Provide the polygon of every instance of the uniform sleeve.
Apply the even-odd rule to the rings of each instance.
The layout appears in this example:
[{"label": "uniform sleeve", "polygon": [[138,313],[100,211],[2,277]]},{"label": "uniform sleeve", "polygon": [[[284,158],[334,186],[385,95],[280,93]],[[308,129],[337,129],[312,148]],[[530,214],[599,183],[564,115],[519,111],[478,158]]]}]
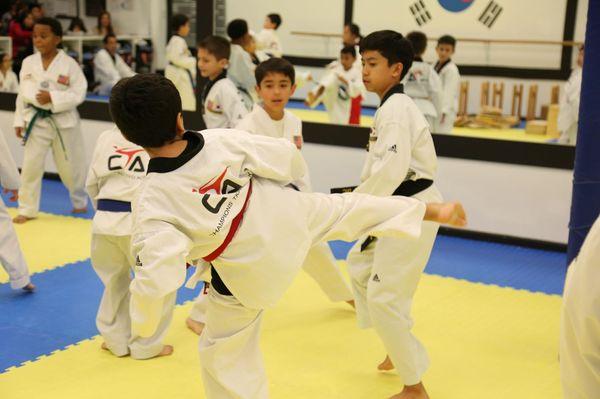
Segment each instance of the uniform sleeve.
[{"label": "uniform sleeve", "polygon": [[442,112],[443,96],[442,87],[442,83],[440,78],[437,72],[431,66],[431,71],[429,79],[429,86],[428,90],[432,102],[439,117]]},{"label": "uniform sleeve", "polygon": [[456,110],[456,98],[458,97],[458,93],[460,84],[460,76],[457,70],[453,69],[446,72],[445,78],[443,83],[442,106],[441,110],[443,114],[453,114]]},{"label": "uniform sleeve", "polygon": [[23,112],[25,105],[22,98],[21,94],[18,94],[16,98],[14,117],[13,123],[13,127],[25,127],[25,123],[23,115]]},{"label": "uniform sleeve", "polygon": [[99,182],[95,167],[98,163],[98,159],[100,155],[101,149],[101,145],[102,135],[98,140],[95,147],[92,159],[90,165],[86,180],[86,191],[92,202],[93,206],[96,211],[97,208],[97,197],[99,193]]},{"label": "uniform sleeve", "polygon": [[234,81],[246,89],[252,91],[256,85],[256,80],[254,74],[255,67],[249,54],[244,51],[236,51],[231,52],[230,66],[228,70],[229,76],[232,76]]},{"label": "uniform sleeve", "polygon": [[365,94],[366,89],[362,81],[362,77],[359,73],[357,77],[356,75],[357,74],[353,72],[350,76],[351,78],[349,82],[349,90],[348,92],[351,98],[355,98],[357,97]]},{"label": "uniform sleeve", "polygon": [[221,94],[219,101],[222,105],[223,111],[227,119],[227,126],[231,128],[235,127],[248,113],[247,109],[244,105],[234,85],[223,86],[228,88],[219,94]]},{"label": "uniform sleeve", "polygon": [[130,308],[133,335],[144,337],[152,336],[156,331],[160,323],[166,297],[183,285],[186,277],[186,258],[192,246],[192,241],[184,234],[175,228],[172,224],[161,221],[150,221],[142,224],[140,230],[150,228],[150,232],[140,233],[134,233],[132,240],[132,251],[136,260],[135,277],[130,286],[131,297]]},{"label": "uniform sleeve", "polygon": [[110,56],[105,56],[106,53],[100,52],[94,58],[94,65],[95,69],[101,71],[102,74],[108,77],[111,83],[115,84],[120,78],[119,72],[110,58]]},{"label": "uniform sleeve", "polygon": [[52,112],[56,113],[73,110],[74,109],[85,100],[87,88],[87,81],[81,69],[77,63],[73,62],[70,67],[69,74],[69,86],[67,90],[54,90],[50,91],[50,95],[52,103]]},{"label": "uniform sleeve", "polygon": [[8,91],[12,93],[18,93],[19,89],[19,85],[16,74],[14,72],[10,71],[11,80],[10,84],[8,88]]},{"label": "uniform sleeve", "polygon": [[18,189],[20,186],[20,176],[15,162],[4,137],[4,133],[0,130],[0,186],[7,189],[14,190]]},{"label": "uniform sleeve", "polygon": [[196,67],[197,59],[188,54],[188,49],[187,45],[184,40],[178,40],[172,44],[173,46],[168,47],[167,56],[167,61],[179,67],[184,68],[191,71],[195,71]]},{"label": "uniform sleeve", "polygon": [[411,132],[405,127],[396,122],[391,122],[382,127],[381,131],[378,132],[378,139],[370,148],[372,160],[370,176],[357,187],[354,192],[371,194],[378,196],[390,196],[395,190],[404,180],[407,175],[411,158]]},{"label": "uniform sleeve", "polygon": [[121,78],[130,77],[136,75],[133,71],[125,62],[121,57],[117,55],[116,67],[119,73],[120,77]]}]

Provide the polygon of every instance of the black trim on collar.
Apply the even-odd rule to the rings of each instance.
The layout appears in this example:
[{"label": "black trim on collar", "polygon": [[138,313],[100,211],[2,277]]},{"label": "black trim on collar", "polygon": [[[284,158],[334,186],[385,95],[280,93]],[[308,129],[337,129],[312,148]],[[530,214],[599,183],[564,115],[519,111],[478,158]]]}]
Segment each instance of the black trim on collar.
[{"label": "black trim on collar", "polygon": [[440,64],[439,60],[438,63],[437,61],[434,67],[435,71],[439,74],[443,69],[443,68],[451,62],[453,61],[450,59],[448,59],[448,60],[441,64]]},{"label": "black trim on collar", "polygon": [[402,94],[404,93],[402,84],[397,84],[388,90],[385,94],[381,101],[380,106],[381,107],[386,101],[386,100],[394,94]]},{"label": "black trim on collar", "polygon": [[217,82],[225,78],[227,78],[227,69],[224,69],[220,75],[214,80],[209,80],[205,85],[203,89],[200,97],[201,99],[201,104],[202,108],[201,112],[204,113],[204,106],[206,99],[212,88]]},{"label": "black trim on collar", "polygon": [[414,61],[420,62],[424,62],[422,57],[418,56],[415,56],[413,60]]},{"label": "black trim on collar", "polygon": [[183,152],[179,156],[171,158],[165,157],[151,158],[148,165],[148,173],[154,172],[157,173],[165,173],[173,171],[184,165],[201,151],[204,145],[204,139],[201,133],[193,131],[186,131],[183,136],[183,140],[187,140],[187,145]]}]

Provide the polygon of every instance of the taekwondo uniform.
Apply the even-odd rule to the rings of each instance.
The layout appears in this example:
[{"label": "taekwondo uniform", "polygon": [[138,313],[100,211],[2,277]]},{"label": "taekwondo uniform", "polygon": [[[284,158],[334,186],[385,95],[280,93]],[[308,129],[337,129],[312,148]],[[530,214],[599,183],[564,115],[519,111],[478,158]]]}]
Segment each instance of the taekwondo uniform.
[{"label": "taekwondo uniform", "polygon": [[[43,70],[41,54],[36,53],[24,59],[20,73],[20,87],[16,102],[13,127],[24,127],[25,141],[24,157],[21,176],[22,184],[19,194],[19,214],[31,218],[36,217],[39,209],[41,182],[44,171],[44,162],[48,150],[52,149],[53,157],[61,179],[69,191],[74,208],[81,209],[87,207],[87,198],[84,187],[86,166],[84,146],[80,128],[80,119],[76,107],[85,100],[87,85],[85,77],[78,63],[62,50],[60,50],[46,70]],[[42,105],[36,101],[36,95],[41,90],[49,91],[52,102]]]},{"label": "taekwondo uniform", "polygon": [[[314,93],[320,85],[325,88],[324,92],[319,99],[324,105],[326,109],[331,123],[340,124],[348,124],[350,120],[350,116],[352,99],[363,96],[365,89],[362,80],[362,71],[352,66],[349,70],[345,70],[341,64],[334,66],[327,72],[313,91]],[[341,75],[348,83],[343,83],[339,78]],[[319,101],[316,101],[313,106],[318,105]]]},{"label": "taekwondo uniform", "polygon": [[165,69],[165,77],[172,81],[179,92],[181,97],[183,110],[196,111],[196,99],[195,94],[197,63],[196,58],[192,56],[190,51],[184,38],[178,35],[173,35],[170,40],[166,48],[166,55],[168,63]]},{"label": "taekwondo uniform", "polygon": [[582,68],[577,67],[572,72],[567,82],[564,87],[564,95],[561,97],[558,120],[558,130],[562,133],[559,139],[559,143],[576,145],[577,136],[580,100],[582,79]]},{"label": "taekwondo uniform", "polygon": [[95,81],[100,83],[98,90],[98,95],[110,95],[112,88],[120,79],[133,76],[135,74],[132,70],[123,60],[118,54],[112,55],[105,49],[103,48],[96,53],[93,60]]},{"label": "taekwondo uniform", "polygon": [[[434,68],[440,79],[442,87],[441,104],[441,111],[436,123],[434,133],[451,133],[458,111],[458,107],[460,87],[460,74],[457,66],[451,59],[443,63],[437,62]],[[445,115],[443,123],[442,120],[442,115]]]},{"label": "taekwondo uniform", "polygon": [[586,239],[577,257],[569,267],[566,278],[562,304],[562,309],[559,347],[561,380],[565,399],[588,399],[598,397],[600,390],[600,328],[600,294],[597,283],[600,276],[600,216],[589,231]]},{"label": "taekwondo uniform", "polygon": [[201,95],[202,115],[207,128],[233,128],[248,112],[242,100],[240,93],[233,83],[227,76],[226,69],[213,81],[209,81],[204,87]]},{"label": "taekwondo uniform", "polygon": [[6,74],[0,73],[0,92],[18,93],[19,88],[19,84],[16,73],[9,69]]},{"label": "taekwondo uniform", "polygon": [[[412,322],[410,311],[413,297],[433,246],[439,225],[431,222],[423,222],[422,232],[418,241],[393,238],[374,239],[370,237],[362,237],[351,250],[348,257],[348,267],[353,286],[359,327],[366,328],[373,326],[383,342],[386,349],[405,385],[413,385],[419,382],[429,363],[426,350],[411,332]],[[434,146],[427,122],[413,101],[402,92],[402,85],[396,85],[385,95],[374,117],[374,125],[370,134],[367,158],[361,174],[361,184],[353,191],[381,196],[399,195],[416,198],[425,202],[442,202],[442,196],[433,182],[437,167],[437,160]]]},{"label": "taekwondo uniform", "polygon": [[92,265],[105,287],[96,318],[96,325],[110,351],[119,357],[129,354],[134,358],[141,359],[153,357],[163,349],[162,341],[169,327],[175,302],[175,294],[165,299],[162,320],[155,334],[150,337],[140,337],[131,335],[130,300],[129,288],[132,278],[132,271],[136,260],[131,256],[130,243],[132,229],[131,202],[147,171],[149,156],[142,148],[126,140],[115,126],[114,128],[105,132],[98,138],[86,184],[87,190],[96,210],[92,225],[91,259]]},{"label": "taekwondo uniform", "polygon": [[[20,248],[15,230],[10,216],[1,197],[0,198],[0,263],[9,275],[10,284],[12,289],[19,289],[25,287],[30,283],[30,279],[27,265]],[[4,133],[0,132],[0,187],[4,189],[15,190],[19,188],[20,180],[18,170],[4,137]]]},{"label": "taekwondo uniform", "polygon": [[273,29],[262,29],[256,36],[257,49],[262,50],[266,53],[274,57],[281,57],[283,53],[281,42],[275,30]]},{"label": "taekwondo uniform", "polygon": [[254,73],[256,67],[252,61],[252,57],[240,45],[232,43],[229,61],[229,65],[227,69],[227,77],[232,81],[239,91],[244,104],[248,111],[252,110],[253,104],[258,99],[255,91],[256,81]]},{"label": "taekwondo uniform", "polygon": [[425,209],[424,203],[408,198],[380,198],[357,194],[330,195],[300,192],[285,186],[305,175],[306,167],[299,151],[288,140],[258,136],[239,131],[215,129],[201,132],[188,132],[182,137],[188,142],[185,150],[177,158],[154,158],[150,160],[148,174],[142,183],[133,202],[133,223],[132,250],[136,257],[135,278],[131,285],[132,329],[139,336],[152,336],[159,326],[166,300],[182,285],[186,277],[185,260],[201,260],[212,265],[206,325],[200,338],[200,356],[203,380],[207,399],[267,398],[267,382],[259,346],[260,327],[264,311],[277,303],[304,262],[308,250],[318,242],[334,239],[352,240],[366,234],[399,237],[419,237]]},{"label": "taekwondo uniform", "polygon": [[429,130],[433,130],[437,119],[440,114],[441,107],[442,91],[441,80],[431,65],[416,58],[403,80],[404,90],[405,94],[412,98],[414,102],[425,117],[429,125]]}]

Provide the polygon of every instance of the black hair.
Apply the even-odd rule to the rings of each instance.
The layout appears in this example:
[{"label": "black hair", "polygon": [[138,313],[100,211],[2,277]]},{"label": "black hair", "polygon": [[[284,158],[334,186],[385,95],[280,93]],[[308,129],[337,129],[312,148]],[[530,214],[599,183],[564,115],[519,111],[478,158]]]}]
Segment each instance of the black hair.
[{"label": "black hair", "polygon": [[271,22],[271,23],[275,24],[275,29],[278,29],[282,22],[282,18],[281,18],[280,14],[275,13],[271,13],[267,15],[267,16]]},{"label": "black hair", "polygon": [[39,3],[33,3],[29,5],[29,9],[30,11],[34,9],[35,8],[37,8],[42,9],[42,5]]},{"label": "black hair", "polygon": [[349,54],[354,58],[356,58],[356,51],[355,46],[346,46],[342,48],[340,52],[342,54]]},{"label": "black hair", "polygon": [[102,28],[101,23],[102,18],[104,15],[108,15],[110,22],[109,26],[107,28],[107,33],[111,33],[114,34],[114,29],[112,25],[112,19],[111,14],[107,11],[103,11],[98,15],[97,22],[97,29],[98,33],[101,33]]},{"label": "black hair", "polygon": [[174,33],[177,33],[181,27],[188,23],[189,19],[186,15],[180,14],[176,14],[172,16],[171,26]]},{"label": "black hair", "polygon": [[255,70],[255,78],[258,86],[269,73],[280,73],[289,78],[290,78],[291,84],[295,84],[295,70],[292,64],[288,61],[282,58],[273,57],[266,60],[259,64]]},{"label": "black hair", "polygon": [[109,39],[111,38],[115,38],[116,40],[116,35],[113,33],[109,33],[105,35],[103,39],[103,43],[106,44],[107,44]]},{"label": "black hair", "polygon": [[198,43],[198,48],[202,48],[207,50],[210,54],[214,55],[217,60],[225,59],[229,59],[230,55],[230,51],[231,46],[229,41],[223,37],[217,36],[207,36]]},{"label": "black hair", "polygon": [[170,80],[158,74],[137,74],[132,77],[121,79],[112,89],[109,106],[112,119],[127,140],[146,148],[160,147],[172,140],[176,137],[176,126],[178,117],[182,109],[181,99],[178,90]]},{"label": "black hair", "polygon": [[454,50],[456,47],[456,40],[453,36],[449,35],[442,35],[438,40],[438,45],[443,44],[447,44],[452,46]]},{"label": "black hair", "polygon": [[70,24],[68,28],[68,31],[73,31],[75,27],[79,27],[82,31],[87,33],[87,30],[84,23],[82,19],[78,17],[74,17],[73,19],[72,17]]},{"label": "black hair", "polygon": [[357,24],[353,23],[349,23],[344,26],[347,26],[349,30],[353,35],[359,37],[361,40],[362,38],[362,37],[360,33],[360,28]]},{"label": "black hair", "polygon": [[404,78],[412,65],[414,54],[412,47],[409,41],[404,38],[400,33],[390,30],[382,30],[371,33],[361,40],[360,50],[361,54],[367,51],[378,51],[383,57],[387,59],[389,65],[400,63],[404,66],[402,72],[400,79]]},{"label": "black hair", "polygon": [[25,20],[27,17],[27,16],[31,15],[31,12],[27,10],[20,11],[16,18],[16,22],[20,24],[23,29],[32,29],[30,28],[25,26]]},{"label": "black hair", "polygon": [[62,26],[59,21],[54,18],[46,17],[42,17],[40,18],[34,22],[34,26],[37,25],[42,25],[49,26],[53,34],[57,36],[62,38],[63,34]]},{"label": "black hair", "polygon": [[231,40],[236,40],[241,38],[246,35],[249,31],[247,22],[242,19],[235,19],[230,21],[227,27],[227,33]]},{"label": "black hair", "polygon": [[411,43],[415,56],[420,56],[425,52],[427,45],[427,36],[423,32],[417,31],[412,31],[406,35],[406,39]]}]

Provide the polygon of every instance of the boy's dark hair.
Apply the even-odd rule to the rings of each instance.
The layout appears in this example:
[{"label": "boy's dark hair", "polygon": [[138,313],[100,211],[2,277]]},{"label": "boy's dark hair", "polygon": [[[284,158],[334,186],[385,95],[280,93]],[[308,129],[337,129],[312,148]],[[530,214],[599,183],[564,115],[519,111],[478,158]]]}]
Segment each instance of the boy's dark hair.
[{"label": "boy's dark hair", "polygon": [[242,19],[235,19],[230,21],[227,27],[227,33],[231,40],[236,40],[241,38],[245,36],[249,32],[248,25],[246,21]]},{"label": "boy's dark hair", "polygon": [[47,17],[42,17],[40,18],[34,22],[34,26],[37,25],[44,25],[49,26],[53,34],[57,36],[62,38],[63,34],[62,26],[59,21],[53,18]]},{"label": "boy's dark hair", "polygon": [[186,15],[180,14],[176,14],[172,16],[171,26],[174,33],[177,33],[181,27],[188,23],[189,19]]},{"label": "boy's dark hair", "polygon": [[115,38],[116,40],[116,35],[113,33],[109,33],[105,35],[103,39],[103,43],[106,44],[107,44],[109,39],[111,38]]},{"label": "boy's dark hair", "polygon": [[214,55],[217,60],[225,59],[229,59],[230,55],[230,50],[231,46],[229,41],[223,37],[217,36],[208,36],[202,39],[198,45],[198,48],[202,48],[207,50],[210,54]]},{"label": "boy's dark hair", "polygon": [[452,46],[454,50],[456,47],[456,40],[453,36],[449,35],[442,35],[438,40],[438,45],[443,44],[447,44]]},{"label": "boy's dark hair", "polygon": [[271,23],[275,24],[275,29],[278,29],[282,22],[282,18],[281,18],[280,14],[274,13],[270,13],[272,14],[268,14],[267,16],[271,22]]},{"label": "boy's dark hair", "polygon": [[288,61],[282,58],[273,57],[266,60],[259,64],[255,70],[255,77],[258,87],[261,83],[269,73],[280,73],[289,78],[290,78],[291,84],[295,84],[295,70],[292,64]]},{"label": "boy's dark hair", "polygon": [[342,48],[340,52],[342,54],[349,54],[354,58],[356,58],[356,50],[354,46],[346,46]]},{"label": "boy's dark hair", "polygon": [[412,47],[409,41],[404,38],[400,33],[390,30],[382,30],[371,33],[362,39],[360,46],[360,53],[367,51],[378,51],[383,57],[387,59],[389,65],[400,63],[404,66],[402,72],[400,79],[404,78],[412,65],[414,54]]},{"label": "boy's dark hair", "polygon": [[427,36],[423,32],[417,31],[413,31],[407,34],[406,39],[411,43],[414,53],[414,55],[418,56],[422,55],[425,51],[427,46]]},{"label": "boy's dark hair", "polygon": [[78,17],[74,17],[73,19],[72,17],[70,24],[68,28],[69,31],[73,31],[75,27],[79,27],[83,32],[87,33],[87,30],[84,23],[82,19]]},{"label": "boy's dark hair", "polygon": [[351,33],[355,36],[356,36],[362,39],[362,37],[360,33],[360,29],[358,25],[354,23],[348,23],[346,25]]},{"label": "boy's dark hair", "polygon": [[132,77],[122,79],[113,87],[110,98],[110,112],[113,120],[122,133],[129,141],[146,148],[160,147],[175,138],[177,118],[182,109],[181,100],[178,90],[170,80],[158,74],[137,74]]},{"label": "boy's dark hair", "polygon": [[30,11],[34,9],[35,8],[39,8],[40,10],[42,9],[42,5],[39,3],[35,2],[31,4],[30,4],[28,8]]}]

